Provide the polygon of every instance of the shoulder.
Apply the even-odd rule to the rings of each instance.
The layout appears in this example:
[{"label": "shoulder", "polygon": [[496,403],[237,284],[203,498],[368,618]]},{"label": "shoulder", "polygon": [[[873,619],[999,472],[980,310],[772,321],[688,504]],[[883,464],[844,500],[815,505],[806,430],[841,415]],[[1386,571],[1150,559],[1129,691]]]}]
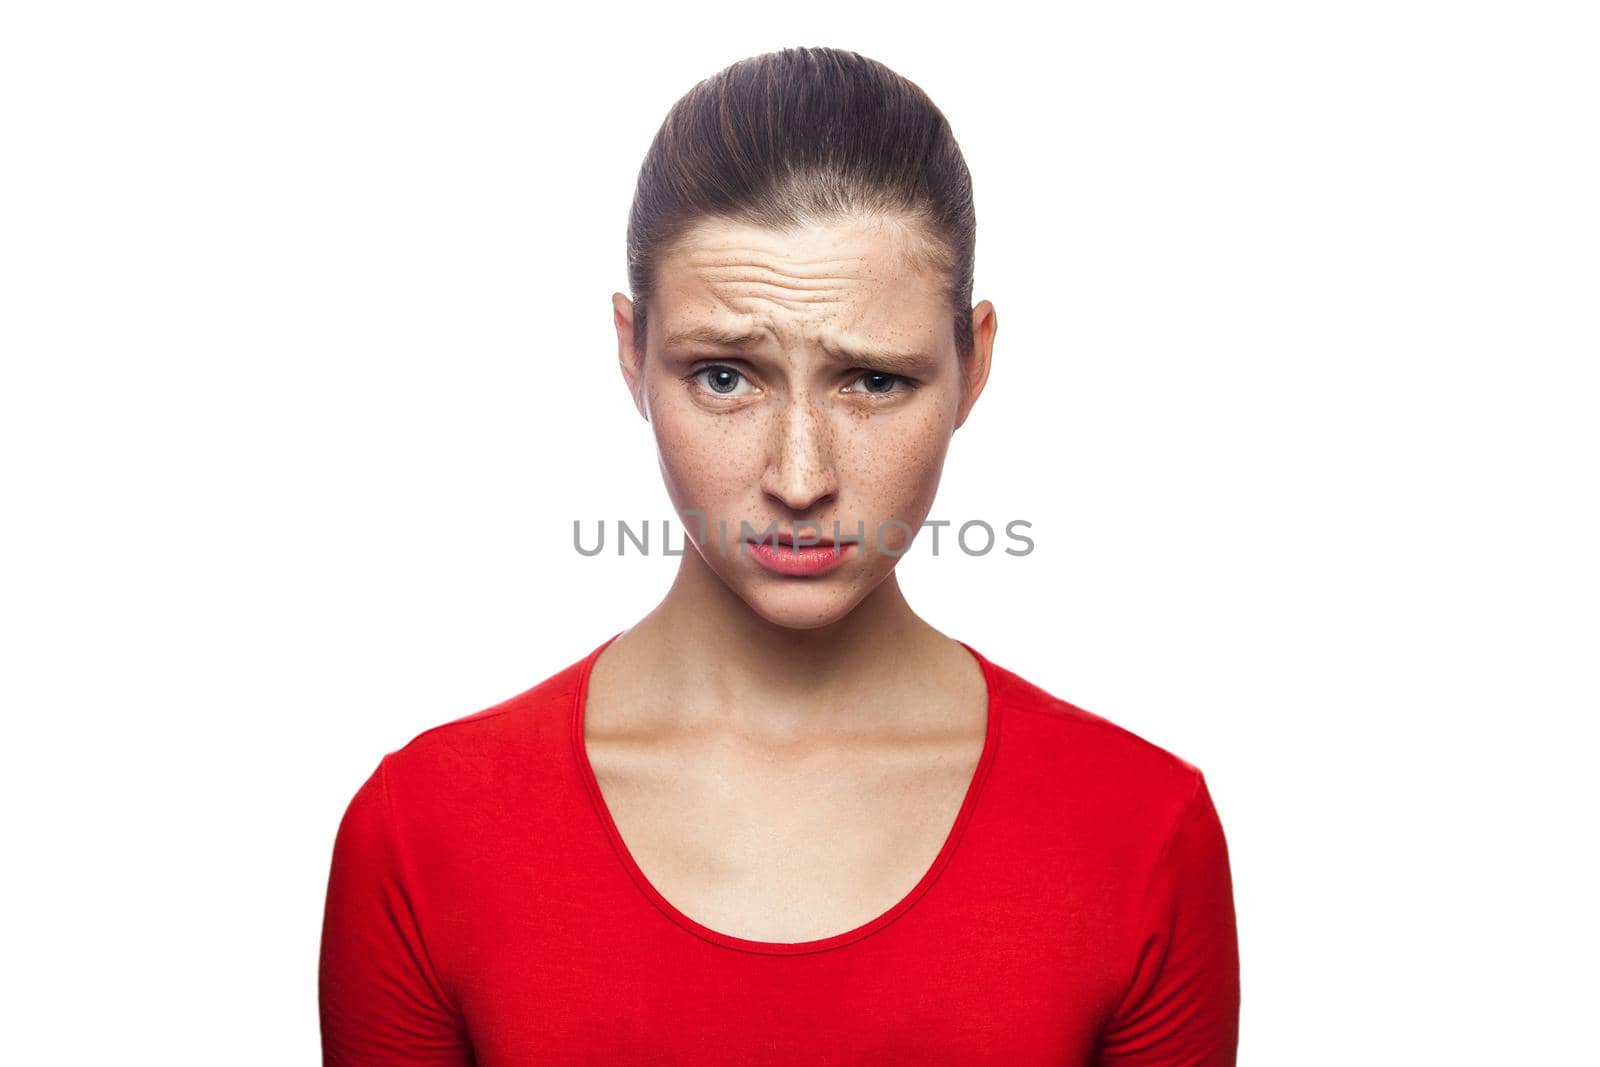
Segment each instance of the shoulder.
[{"label": "shoulder", "polygon": [[1044,818],[1080,826],[1098,827],[1124,842],[1158,842],[1205,791],[1202,770],[1189,760],[1104,715],[1086,709],[991,661],[995,698],[1002,703],[1003,723],[999,759],[1017,797],[1028,797]]},{"label": "shoulder", "polygon": [[552,772],[567,753],[582,671],[592,653],[553,672],[535,684],[495,704],[426,728],[383,756],[379,767],[395,811],[417,813],[427,810],[457,816],[467,807],[482,809],[509,791],[538,790],[556,776]]}]

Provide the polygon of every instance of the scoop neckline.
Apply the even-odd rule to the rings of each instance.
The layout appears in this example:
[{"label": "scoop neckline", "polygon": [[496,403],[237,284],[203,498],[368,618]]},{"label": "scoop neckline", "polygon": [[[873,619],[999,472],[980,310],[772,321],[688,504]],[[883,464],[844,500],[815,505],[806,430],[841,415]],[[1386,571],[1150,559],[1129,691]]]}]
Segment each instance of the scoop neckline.
[{"label": "scoop neckline", "polygon": [[581,662],[570,716],[571,738],[579,772],[604,831],[623,867],[639,891],[667,918],[703,940],[728,949],[768,955],[795,955],[826,951],[852,944],[872,935],[902,916],[931,888],[950,863],[973,813],[995,757],[1000,735],[1001,702],[996,698],[997,685],[991,662],[964,641],[954,639],[975,658],[982,672],[986,690],[986,722],[983,748],[955,818],[936,857],[917,883],[888,910],[854,928],[824,937],[797,942],[780,942],[749,939],[718,931],[695,920],[672,904],[649,880],[627,846],[599,788],[597,777],[587,755],[583,735],[589,682],[595,664],[602,652],[626,631],[619,631],[596,648]]}]

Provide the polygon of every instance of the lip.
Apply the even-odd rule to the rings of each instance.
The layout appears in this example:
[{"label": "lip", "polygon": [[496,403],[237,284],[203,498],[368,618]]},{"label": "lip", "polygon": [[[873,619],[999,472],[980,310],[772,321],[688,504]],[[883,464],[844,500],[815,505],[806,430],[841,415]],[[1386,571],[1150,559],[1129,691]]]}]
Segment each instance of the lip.
[{"label": "lip", "polygon": [[826,540],[800,547],[795,547],[792,536],[778,534],[775,539],[780,543],[776,547],[771,543],[772,539],[761,541],[747,540],[743,542],[748,554],[769,571],[787,576],[810,576],[823,574],[841,565],[859,548],[856,542],[848,541],[836,547],[835,542]]}]

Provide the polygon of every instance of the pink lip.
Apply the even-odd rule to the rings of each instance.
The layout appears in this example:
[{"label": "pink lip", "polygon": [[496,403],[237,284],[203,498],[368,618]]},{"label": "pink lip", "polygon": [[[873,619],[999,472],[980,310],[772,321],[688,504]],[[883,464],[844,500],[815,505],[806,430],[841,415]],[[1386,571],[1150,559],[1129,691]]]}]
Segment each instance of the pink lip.
[{"label": "pink lip", "polygon": [[786,575],[817,575],[833,569],[845,561],[856,547],[856,542],[846,542],[837,548],[831,541],[798,547],[793,546],[791,538],[780,534],[777,539],[783,543],[775,548],[770,540],[765,542],[745,541],[745,547],[749,554],[770,571]]}]

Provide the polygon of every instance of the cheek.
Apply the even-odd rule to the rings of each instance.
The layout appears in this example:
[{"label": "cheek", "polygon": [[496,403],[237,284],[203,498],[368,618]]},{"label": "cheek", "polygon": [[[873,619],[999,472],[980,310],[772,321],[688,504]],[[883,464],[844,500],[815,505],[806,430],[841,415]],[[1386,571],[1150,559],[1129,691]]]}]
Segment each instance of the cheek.
[{"label": "cheek", "polygon": [[[898,519],[916,527],[926,516],[937,492],[950,435],[941,411],[930,411],[925,414],[908,413],[904,419],[875,418],[864,421],[852,435],[851,447],[841,457],[841,470],[850,489],[850,509],[871,521]],[[884,531],[885,543],[904,534],[892,526]]]},{"label": "cheek", "polygon": [[662,470],[671,499],[677,508],[702,508],[714,517],[720,505],[743,498],[761,476],[761,452],[751,423],[735,418],[706,418],[690,401],[663,396],[659,404],[652,398],[652,423]]}]

